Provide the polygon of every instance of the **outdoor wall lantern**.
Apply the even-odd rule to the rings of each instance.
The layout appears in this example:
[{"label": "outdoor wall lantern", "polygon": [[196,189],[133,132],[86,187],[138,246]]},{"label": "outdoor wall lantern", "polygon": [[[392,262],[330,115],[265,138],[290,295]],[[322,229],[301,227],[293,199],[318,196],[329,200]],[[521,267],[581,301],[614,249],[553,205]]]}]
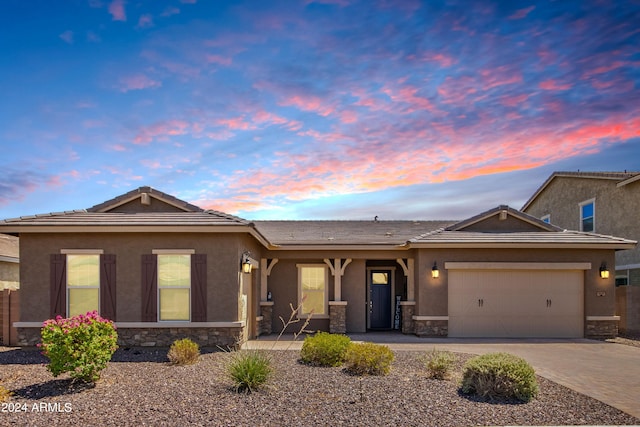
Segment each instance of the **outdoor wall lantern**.
[{"label": "outdoor wall lantern", "polygon": [[252,266],[248,251],[247,253],[246,251],[242,256],[241,267],[242,265],[242,271],[245,273],[251,273],[252,269]]},{"label": "outdoor wall lantern", "polygon": [[439,278],[439,270],[436,262],[434,260],[434,263],[431,271],[432,277],[432,278],[436,279]]},{"label": "outdoor wall lantern", "polygon": [[603,262],[600,267],[599,271],[600,273],[600,277],[603,279],[608,279],[610,274],[608,269],[607,268],[606,262]]}]

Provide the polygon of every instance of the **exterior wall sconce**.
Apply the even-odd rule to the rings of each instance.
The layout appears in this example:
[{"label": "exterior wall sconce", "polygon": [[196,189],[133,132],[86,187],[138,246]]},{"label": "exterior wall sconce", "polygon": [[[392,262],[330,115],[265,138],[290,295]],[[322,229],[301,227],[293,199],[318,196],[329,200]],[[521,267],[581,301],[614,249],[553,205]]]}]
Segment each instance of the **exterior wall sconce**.
[{"label": "exterior wall sconce", "polygon": [[432,266],[431,272],[432,278],[436,279],[439,278],[439,270],[436,262],[434,260],[433,268]]},{"label": "exterior wall sconce", "polygon": [[601,265],[599,270],[600,276],[603,279],[608,279],[610,274],[610,273],[605,262],[604,261]]},{"label": "exterior wall sconce", "polygon": [[241,266],[242,268],[243,273],[251,273],[252,269],[252,266],[248,251],[247,253],[246,251],[242,256]]}]

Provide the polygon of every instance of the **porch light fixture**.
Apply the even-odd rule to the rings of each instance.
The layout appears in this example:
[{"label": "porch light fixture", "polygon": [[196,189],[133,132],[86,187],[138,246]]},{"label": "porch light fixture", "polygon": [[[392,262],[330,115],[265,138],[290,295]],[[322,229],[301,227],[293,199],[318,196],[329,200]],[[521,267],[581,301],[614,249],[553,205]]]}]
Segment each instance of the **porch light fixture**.
[{"label": "porch light fixture", "polygon": [[242,256],[241,267],[242,265],[242,271],[245,273],[251,273],[252,269],[252,266],[248,252],[245,252]]},{"label": "porch light fixture", "polygon": [[608,279],[610,274],[610,273],[605,262],[604,261],[601,265],[599,270],[600,276],[603,279]]},{"label": "porch light fixture", "polygon": [[432,278],[436,279],[439,278],[439,270],[436,262],[434,260],[434,262],[433,266],[431,270]]}]

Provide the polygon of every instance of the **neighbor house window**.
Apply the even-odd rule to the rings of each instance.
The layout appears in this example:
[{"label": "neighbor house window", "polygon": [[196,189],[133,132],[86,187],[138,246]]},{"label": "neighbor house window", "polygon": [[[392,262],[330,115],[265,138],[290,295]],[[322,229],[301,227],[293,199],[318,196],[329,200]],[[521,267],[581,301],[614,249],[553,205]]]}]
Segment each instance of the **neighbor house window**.
[{"label": "neighbor house window", "polygon": [[159,320],[164,321],[190,321],[191,262],[191,254],[158,254],[157,258],[158,268],[157,278],[158,282],[158,312]]},{"label": "neighbor house window", "polygon": [[301,305],[300,315],[307,316],[311,314],[314,316],[324,316],[328,314],[328,295],[327,291],[328,277],[328,271],[326,266],[320,265],[298,265],[299,298]]},{"label": "neighbor house window", "polygon": [[550,224],[551,223],[550,214],[548,214],[543,216],[542,215],[541,220],[544,222],[548,224]]},{"label": "neighbor house window", "polygon": [[580,226],[581,226],[580,230],[584,232],[595,232],[595,200],[593,199],[580,203]]},{"label": "neighbor house window", "polygon": [[100,254],[69,254],[66,256],[67,266],[67,314],[69,317],[93,311],[99,311],[100,277]]}]

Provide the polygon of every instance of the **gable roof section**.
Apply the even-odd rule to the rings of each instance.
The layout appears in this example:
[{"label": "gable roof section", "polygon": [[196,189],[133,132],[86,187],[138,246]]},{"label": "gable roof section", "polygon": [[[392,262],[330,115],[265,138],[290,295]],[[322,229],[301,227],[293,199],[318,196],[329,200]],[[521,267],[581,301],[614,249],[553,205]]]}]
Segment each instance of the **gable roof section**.
[{"label": "gable roof section", "polygon": [[540,231],[562,231],[562,229],[525,213],[512,208],[506,205],[502,205],[484,212],[465,220],[452,225],[446,228],[446,231],[464,231],[472,226],[488,220],[493,217],[498,217],[499,221],[505,221],[510,217],[517,220],[532,226]]},{"label": "gable roof section", "polygon": [[124,194],[111,199],[87,209],[88,212],[106,212],[137,199],[143,200],[148,197],[156,199],[186,212],[202,212],[204,209],[170,195],[147,186],[143,186]]},{"label": "gable roof section", "polygon": [[618,181],[617,186],[622,186],[640,179],[640,172],[578,172],[557,171],[553,173],[535,192],[520,210],[525,211],[530,205],[546,188],[555,178],[562,177],[592,179],[609,180]]}]

